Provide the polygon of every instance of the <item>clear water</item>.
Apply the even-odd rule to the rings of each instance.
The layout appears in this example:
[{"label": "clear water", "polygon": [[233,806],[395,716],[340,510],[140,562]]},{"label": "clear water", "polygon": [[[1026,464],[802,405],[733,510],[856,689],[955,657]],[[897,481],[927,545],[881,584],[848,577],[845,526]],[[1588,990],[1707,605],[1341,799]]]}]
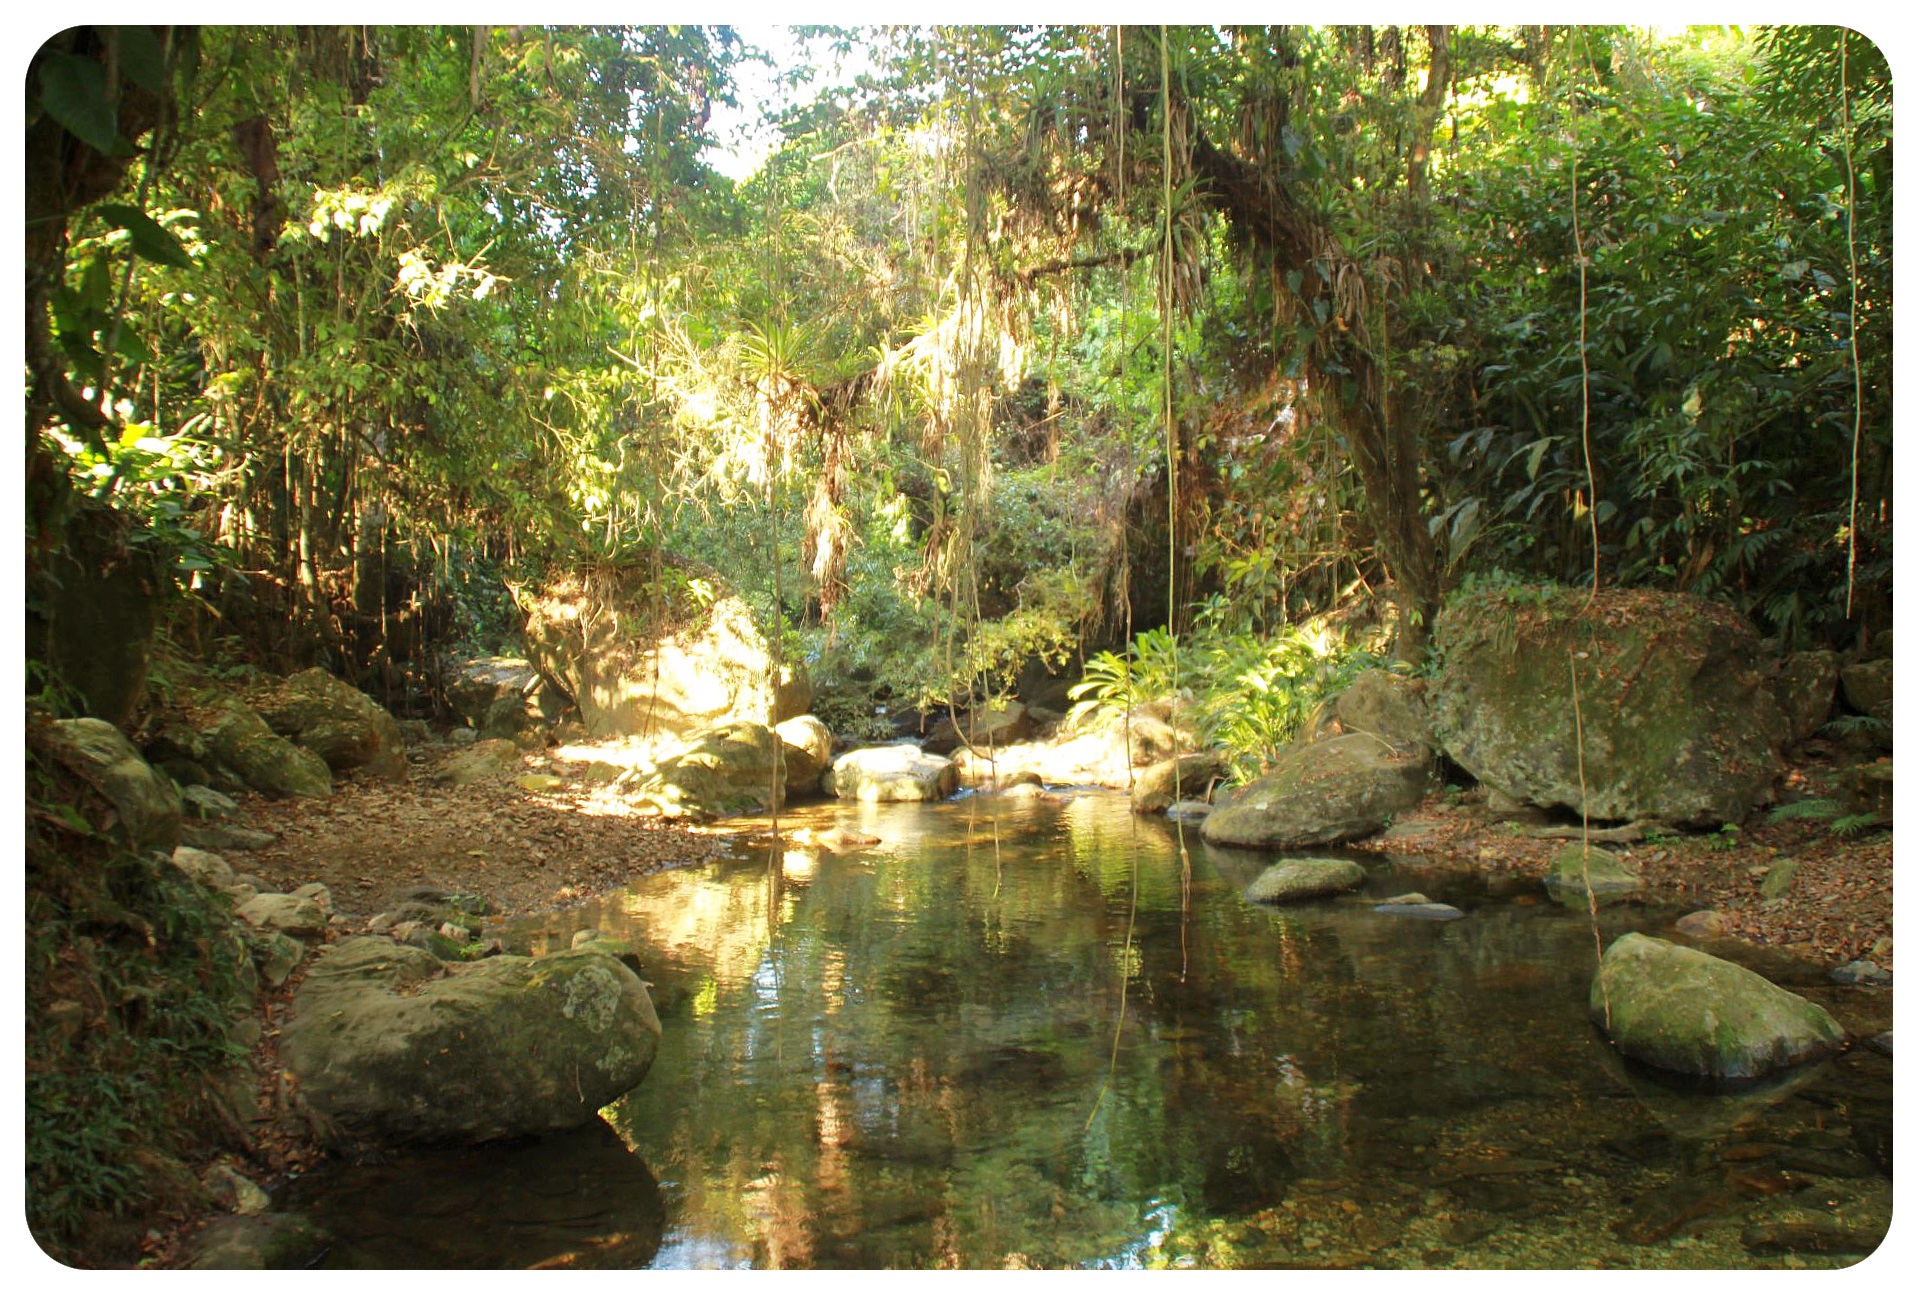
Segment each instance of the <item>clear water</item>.
[{"label": "clear water", "polygon": [[[645,1084],[606,1112],[611,1127],[519,1146],[323,1169],[288,1194],[341,1237],[331,1262],[344,1266],[649,1266],[662,1268],[1343,1267],[1840,1267],[1859,1261],[1890,1223],[1891,1061],[1865,1047],[1761,1089],[1728,1095],[1683,1092],[1619,1062],[1584,1013],[1597,947],[1588,915],[1552,905],[1533,882],[1488,883],[1417,859],[1360,856],[1372,874],[1364,895],[1276,909],[1246,903],[1239,893],[1272,856],[1217,850],[1128,812],[1123,797],[1091,793],[1062,801],[1014,802],[986,795],[936,806],[814,806],[781,826],[853,828],[883,843],[843,854],[795,848],[652,877],[596,905],[543,917],[512,932],[517,949],[545,952],[592,926],[639,946],[665,1032]],[[1824,1002],[1859,1038],[1890,1027],[1890,992],[1825,986],[1816,970],[1774,963],[1758,969]],[[1373,903],[1414,889],[1467,912],[1449,924],[1376,914]],[[1664,935],[1674,912],[1627,906],[1602,911],[1599,941],[1631,928]]]}]

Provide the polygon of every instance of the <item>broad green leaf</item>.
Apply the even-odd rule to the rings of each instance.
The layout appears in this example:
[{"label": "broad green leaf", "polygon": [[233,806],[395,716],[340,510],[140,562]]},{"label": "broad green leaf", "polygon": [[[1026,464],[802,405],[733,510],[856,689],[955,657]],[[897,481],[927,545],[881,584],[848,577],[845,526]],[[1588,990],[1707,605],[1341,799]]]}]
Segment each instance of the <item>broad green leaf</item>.
[{"label": "broad green leaf", "polygon": [[114,154],[121,150],[114,107],[108,102],[105,68],[93,59],[62,53],[47,55],[40,69],[41,102],[47,113],[77,138],[103,154]]},{"label": "broad green leaf", "polygon": [[165,56],[160,42],[149,26],[127,25],[106,28],[118,38],[119,66],[128,79],[154,93],[163,93],[166,85]]},{"label": "broad green leaf", "polygon": [[192,260],[178,239],[139,208],[122,204],[100,204],[94,209],[116,227],[126,230],[136,253],[151,261],[177,268],[191,268]]}]

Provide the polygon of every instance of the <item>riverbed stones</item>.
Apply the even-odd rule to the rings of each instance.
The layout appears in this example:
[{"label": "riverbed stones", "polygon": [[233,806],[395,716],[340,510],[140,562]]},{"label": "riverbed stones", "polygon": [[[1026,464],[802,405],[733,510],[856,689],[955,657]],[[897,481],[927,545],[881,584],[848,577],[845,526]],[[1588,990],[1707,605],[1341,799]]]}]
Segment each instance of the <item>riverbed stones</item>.
[{"label": "riverbed stones", "polygon": [[120,730],[99,718],[83,718],[54,721],[51,749],[60,762],[99,792],[113,807],[134,848],[170,851],[180,841],[183,821],[182,802],[172,780],[149,765]]},{"label": "riverbed stones", "polygon": [[1180,799],[1202,799],[1209,792],[1211,784],[1224,776],[1227,766],[1225,754],[1215,749],[1187,754],[1151,765],[1138,772],[1130,797],[1131,811],[1140,814],[1162,813]]},{"label": "riverbed stones", "polygon": [[210,754],[233,771],[251,788],[275,796],[322,798],[330,796],[332,789],[332,773],[323,758],[276,733],[254,709],[236,701],[227,701],[204,736]]},{"label": "riverbed stones", "polygon": [[926,753],[910,743],[854,749],[838,756],[823,777],[822,786],[826,793],[839,799],[872,802],[940,800],[957,790],[958,772],[950,758]]},{"label": "riverbed stones", "polygon": [[1608,946],[1592,984],[1588,1006],[1594,1021],[1624,1055],[1661,1069],[1715,1079],[1750,1079],[1826,1055],[1845,1044],[1845,1031],[1822,1007],[1775,985],[1750,970],[1694,949],[1637,933],[1627,933]]},{"label": "riverbed stones", "polygon": [[1554,856],[1543,883],[1553,899],[1569,906],[1586,906],[1594,897],[1601,906],[1619,901],[1637,893],[1643,882],[1637,868],[1619,856],[1596,846],[1587,847],[1575,842],[1559,850]]},{"label": "riverbed stones", "polygon": [[407,776],[406,746],[395,718],[368,695],[322,669],[312,668],[290,676],[271,694],[260,701],[257,710],[270,729],[319,756],[333,773],[359,769],[373,778],[403,782]]},{"label": "riverbed stones", "polygon": [[1728,607],[1690,596],[1647,590],[1608,590],[1485,589],[1453,599],[1438,618],[1434,639],[1444,662],[1434,690],[1434,732],[1444,753],[1484,784],[1525,803],[1605,820],[1647,820],[1711,828],[1742,821],[1769,789],[1780,768],[1777,749],[1786,726],[1759,658],[1758,640],[1747,623]]},{"label": "riverbed stones", "polygon": [[326,913],[314,898],[273,892],[259,893],[236,906],[234,913],[252,927],[265,932],[280,932],[297,938],[323,936],[326,928]]},{"label": "riverbed stones", "polygon": [[1301,858],[1284,861],[1270,866],[1250,883],[1244,893],[1247,900],[1255,903],[1282,904],[1346,893],[1363,885],[1367,876],[1362,866],[1352,860],[1324,858]]},{"label": "riverbed stones", "polygon": [[1462,919],[1465,915],[1463,911],[1451,905],[1427,900],[1419,903],[1384,903],[1375,906],[1373,911],[1381,915],[1419,920],[1448,922]]},{"label": "riverbed stones", "polygon": [[591,1121],[599,1108],[636,1086],[648,1072],[658,1045],[660,1026],[643,982],[616,958],[588,947],[535,958],[504,955],[473,963],[443,964],[430,954],[378,936],[362,936],[341,942],[318,958],[297,994],[282,1040],[281,1060],[327,1143],[473,1143],[573,1128]]},{"label": "riverbed stones", "polygon": [[1165,809],[1166,818],[1176,822],[1198,822],[1209,816],[1214,808],[1209,802],[1192,800],[1181,800],[1170,805]]},{"label": "riverbed stones", "polygon": [[1430,782],[1425,752],[1404,753],[1370,734],[1349,734],[1287,749],[1264,775],[1227,796],[1216,799],[1214,812],[1204,820],[1200,834],[1213,844],[1290,850],[1357,839],[1379,832],[1394,816],[1419,804]]},{"label": "riverbed stones", "polygon": [[767,640],[743,600],[729,594],[714,598],[706,607],[686,607],[677,626],[661,626],[653,571],[641,564],[556,574],[538,591],[521,591],[528,657],[547,678],[557,681],[574,700],[587,733],[593,737],[683,734],[736,719],[771,725],[809,711],[813,691],[802,666],[783,662],[775,673]]},{"label": "riverbed stones", "polygon": [[1732,929],[1730,920],[1723,912],[1713,909],[1705,909],[1686,914],[1678,918],[1674,925],[1676,931],[1691,938],[1706,939],[1722,938],[1728,936]]}]

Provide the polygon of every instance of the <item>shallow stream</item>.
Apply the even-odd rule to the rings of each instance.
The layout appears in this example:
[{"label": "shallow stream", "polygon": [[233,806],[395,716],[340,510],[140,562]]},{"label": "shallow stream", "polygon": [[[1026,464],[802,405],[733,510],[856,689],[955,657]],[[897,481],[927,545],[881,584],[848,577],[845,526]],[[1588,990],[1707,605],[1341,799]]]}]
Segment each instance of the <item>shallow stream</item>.
[{"label": "shallow stream", "polygon": [[[1371,874],[1364,894],[1277,909],[1245,903],[1240,891],[1273,857],[1204,847],[1194,831],[1133,817],[1122,795],[1095,793],[1033,802],[981,795],[939,805],[811,806],[781,820],[783,829],[844,827],[882,840],[845,854],[796,848],[651,876],[597,904],[529,921],[508,932],[515,953],[563,947],[586,926],[628,939],[640,950],[665,1033],[649,1078],[586,1133],[516,1146],[326,1168],[290,1186],[283,1207],[307,1210],[338,1237],[331,1265],[384,1267],[930,1268],[1220,1266],[1377,1267],[1839,1267],[1859,1261],[1885,1232],[1891,1213],[1891,1060],[1865,1047],[1761,1089],[1734,1095],[1687,1093],[1622,1064],[1589,1024],[1584,1006],[1599,944],[1630,928],[1666,936],[1675,911],[1620,905],[1591,918],[1551,903],[1534,881],[1488,882],[1417,858],[1358,855]],[[1830,987],[1818,969],[1757,960],[1749,949],[1739,959],[1824,1004],[1860,1039],[1891,1027],[1890,991]],[[1411,890],[1461,908],[1463,920],[1436,922],[1374,913],[1373,904]]]}]

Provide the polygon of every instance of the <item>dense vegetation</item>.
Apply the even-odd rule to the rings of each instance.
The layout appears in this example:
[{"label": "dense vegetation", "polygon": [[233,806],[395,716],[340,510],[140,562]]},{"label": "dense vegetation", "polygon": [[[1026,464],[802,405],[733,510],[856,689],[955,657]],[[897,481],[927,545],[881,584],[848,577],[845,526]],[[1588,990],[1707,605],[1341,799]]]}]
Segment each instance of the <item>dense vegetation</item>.
[{"label": "dense vegetation", "polygon": [[[1509,580],[1660,587],[1725,599],[1786,647],[1846,645],[1891,623],[1891,73],[1871,42],[1842,29],[1427,28],[958,28],[816,32],[870,59],[856,83],[773,103],[778,146],[740,182],[713,169],[711,119],[755,53],[730,28],[72,28],[39,49],[26,78],[26,507],[29,685],[53,711],[138,721],[141,690],[109,701],[62,634],[61,597],[130,571],[162,701],[176,661],[219,670],[327,665],[407,713],[433,709],[442,649],[513,645],[513,588],[582,565],[637,564],[684,591],[721,572],[812,666],[828,719],[856,731],[877,699],[923,708],[1007,690],[1032,661],[1090,663],[1088,705],[1183,684],[1213,735],[1252,768],[1345,673],[1377,653],[1416,665],[1440,602],[1462,584]],[[96,922],[101,898],[159,884],[91,845],[93,880],[47,882],[58,924]],[[105,1178],[60,1195],[37,1226],[69,1234],[128,1190]],[[51,1111],[81,1074],[145,1071],[134,1023],[121,1054],[44,1079]],[[39,833],[93,831],[30,781]],[[39,924],[48,975],[74,942]]]}]

